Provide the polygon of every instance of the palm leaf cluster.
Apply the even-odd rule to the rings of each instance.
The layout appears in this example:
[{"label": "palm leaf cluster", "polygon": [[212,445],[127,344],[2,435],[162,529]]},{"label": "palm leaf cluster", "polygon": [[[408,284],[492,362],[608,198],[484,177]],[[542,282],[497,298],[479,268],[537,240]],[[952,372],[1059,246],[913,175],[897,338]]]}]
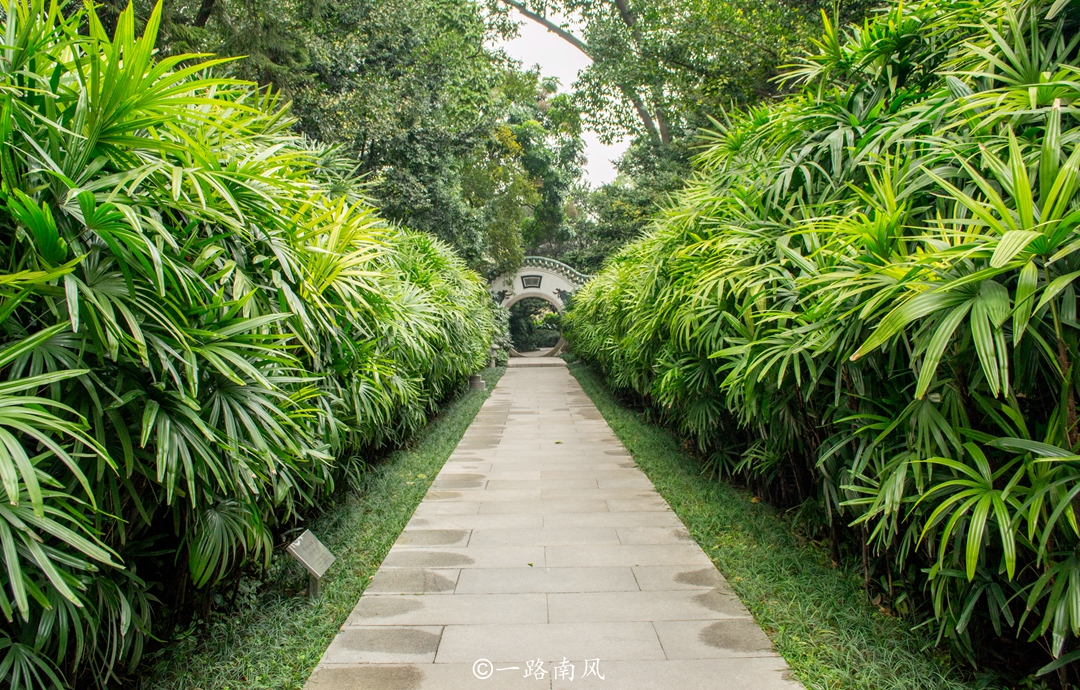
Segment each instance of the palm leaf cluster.
[{"label": "palm leaf cluster", "polygon": [[384,223],[358,189],[342,180],[334,153],[297,137],[286,109],[252,84],[214,76],[215,60],[189,55],[156,59],[153,48],[161,17],[160,5],[137,38],[131,9],[121,15],[111,39],[93,14],[45,0],[4,0],[0,45],[0,570],[0,673],[6,687],[103,686],[137,661],[151,634],[209,604],[214,587],[249,564],[265,564],[282,533],[339,484],[361,474],[373,448],[404,440],[485,361],[495,318],[486,287],[443,243]]},{"label": "palm leaf cluster", "polygon": [[657,218],[651,232],[613,258],[595,280],[577,294],[566,322],[574,350],[603,369],[614,385],[644,396],[696,443],[715,471],[741,477],[779,502],[800,506],[808,521],[865,545],[869,594],[896,612],[912,615],[969,660],[1036,641],[1050,656],[1022,652],[1030,662],[1058,667],[1075,658],[1080,630],[1080,429],[1077,424],[1080,245],[1080,6],[1075,2],[930,0],[896,6],[844,31],[828,22],[816,49],[788,72],[789,98],[736,115],[708,135],[692,181]]}]

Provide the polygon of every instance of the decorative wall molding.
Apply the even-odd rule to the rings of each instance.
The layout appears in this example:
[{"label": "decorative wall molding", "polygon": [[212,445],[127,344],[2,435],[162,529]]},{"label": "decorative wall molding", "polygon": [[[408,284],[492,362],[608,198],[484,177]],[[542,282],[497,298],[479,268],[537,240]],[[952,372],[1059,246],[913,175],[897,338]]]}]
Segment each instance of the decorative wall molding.
[{"label": "decorative wall molding", "polygon": [[490,292],[497,303],[508,307],[523,299],[534,297],[546,300],[560,311],[564,308],[571,295],[593,277],[579,272],[561,261],[545,257],[527,256],[516,273],[499,275],[492,279],[489,285]]}]

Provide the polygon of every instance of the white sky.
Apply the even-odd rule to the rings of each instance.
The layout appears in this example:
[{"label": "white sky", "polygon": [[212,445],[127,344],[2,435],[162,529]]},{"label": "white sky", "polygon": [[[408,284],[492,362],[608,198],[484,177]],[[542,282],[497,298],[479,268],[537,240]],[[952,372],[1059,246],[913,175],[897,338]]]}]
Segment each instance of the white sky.
[{"label": "white sky", "polygon": [[[519,37],[499,44],[510,56],[521,61],[526,69],[539,64],[542,76],[553,76],[559,79],[563,91],[569,91],[579,72],[590,63],[590,59],[558,37],[532,21],[520,16],[521,22]],[[613,181],[617,174],[612,162],[620,157],[627,148],[629,141],[621,141],[609,146],[601,143],[595,133],[587,131],[583,133],[586,156],[588,160],[584,168],[585,179],[594,187]]]}]

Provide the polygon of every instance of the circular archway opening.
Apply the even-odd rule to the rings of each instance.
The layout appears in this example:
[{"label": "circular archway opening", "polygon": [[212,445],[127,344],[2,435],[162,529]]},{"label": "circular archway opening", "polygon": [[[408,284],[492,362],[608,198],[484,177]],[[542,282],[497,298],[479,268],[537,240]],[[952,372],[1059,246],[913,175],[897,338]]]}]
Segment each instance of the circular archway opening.
[{"label": "circular archway opening", "polygon": [[515,355],[529,357],[539,357],[557,354],[564,345],[561,332],[561,316],[558,310],[547,300],[535,297],[526,297],[515,302],[509,307],[510,315],[509,327]]}]

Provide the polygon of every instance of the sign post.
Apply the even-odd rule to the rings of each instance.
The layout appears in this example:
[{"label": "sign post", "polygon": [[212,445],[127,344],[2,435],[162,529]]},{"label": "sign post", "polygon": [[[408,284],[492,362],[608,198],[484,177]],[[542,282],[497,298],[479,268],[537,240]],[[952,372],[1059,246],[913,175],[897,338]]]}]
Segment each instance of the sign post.
[{"label": "sign post", "polygon": [[336,559],[333,555],[309,530],[305,530],[298,538],[287,547],[287,551],[309,572],[309,596],[315,598],[319,597],[322,577]]}]

